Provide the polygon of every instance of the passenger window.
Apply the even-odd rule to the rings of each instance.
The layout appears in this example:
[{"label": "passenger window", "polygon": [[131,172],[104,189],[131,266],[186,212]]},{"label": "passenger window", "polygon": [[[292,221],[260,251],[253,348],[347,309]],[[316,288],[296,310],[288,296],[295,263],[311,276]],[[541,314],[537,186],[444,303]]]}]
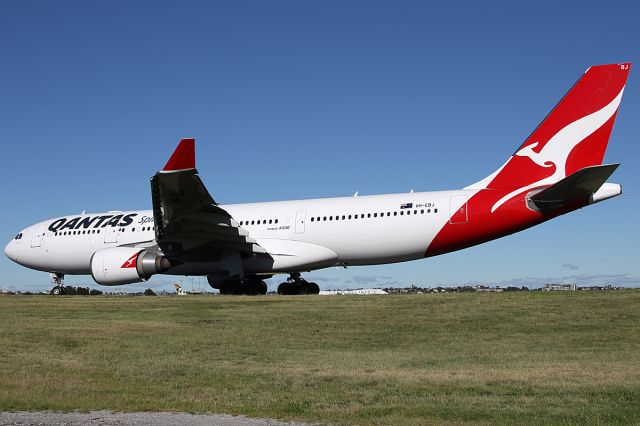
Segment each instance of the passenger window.
[{"label": "passenger window", "polygon": [[352,215],[348,215],[348,218],[349,220],[352,219]]},{"label": "passenger window", "polygon": [[324,218],[323,216],[323,221],[326,221],[327,219],[326,215]]},{"label": "passenger window", "polygon": [[[270,219],[269,222],[269,224],[272,224],[272,219]],[[313,218],[312,217],[312,219],[313,219]]]},{"label": "passenger window", "polygon": [[431,209],[427,209],[427,213],[431,213]]},{"label": "passenger window", "polygon": [[346,218],[344,214],[342,217],[342,220],[346,220],[344,219]]},{"label": "passenger window", "polygon": [[314,221],[314,217],[312,217],[311,220],[312,223]]},{"label": "passenger window", "polygon": [[275,219],[275,223],[277,224],[278,223],[278,219]]},{"label": "passenger window", "polygon": [[401,210],[400,215],[404,215],[404,211],[402,211]]},{"label": "passenger window", "polygon": [[422,214],[424,214],[424,210],[422,208],[421,213]]},{"label": "passenger window", "polygon": [[364,218],[366,216],[363,214],[361,214],[361,218]]},{"label": "passenger window", "polygon": [[397,216],[397,212],[394,211],[393,214],[395,216]]},{"label": "passenger window", "polygon": [[368,216],[366,217],[371,218],[371,214],[370,213],[366,215]]},{"label": "passenger window", "polygon": [[377,213],[374,213],[374,217],[377,217]]},{"label": "passenger window", "polygon": [[414,210],[414,215],[418,214],[417,213],[417,210]]},{"label": "passenger window", "polygon": [[410,209],[408,212],[407,210],[407,215],[410,215],[411,213]]},{"label": "passenger window", "polygon": [[434,208],[434,213],[437,213],[438,211],[437,207],[435,210]]},{"label": "passenger window", "polygon": [[329,219],[331,222],[333,220],[333,216],[330,216]]}]

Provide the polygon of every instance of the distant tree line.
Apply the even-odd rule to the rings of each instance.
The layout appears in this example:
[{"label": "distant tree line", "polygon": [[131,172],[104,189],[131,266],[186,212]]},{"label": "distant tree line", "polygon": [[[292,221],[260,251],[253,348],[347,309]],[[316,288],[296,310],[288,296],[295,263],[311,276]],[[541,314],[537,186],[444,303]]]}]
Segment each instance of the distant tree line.
[{"label": "distant tree line", "polygon": [[520,287],[510,286],[502,288],[498,287],[493,287],[481,285],[469,286],[444,287],[440,286],[431,288],[431,287],[424,288],[413,285],[411,287],[399,288],[384,288],[383,290],[389,293],[452,293],[475,292],[500,292],[529,291],[529,288],[525,286]]}]

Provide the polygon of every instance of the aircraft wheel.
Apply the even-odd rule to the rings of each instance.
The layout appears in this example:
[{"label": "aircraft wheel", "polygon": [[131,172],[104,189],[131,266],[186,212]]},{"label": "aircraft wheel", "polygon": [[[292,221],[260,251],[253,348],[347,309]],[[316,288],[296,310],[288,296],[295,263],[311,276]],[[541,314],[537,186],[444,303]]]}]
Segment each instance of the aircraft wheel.
[{"label": "aircraft wheel", "polygon": [[300,294],[318,294],[319,292],[319,286],[315,283],[303,281],[300,286]]},{"label": "aircraft wheel", "polygon": [[314,282],[311,282],[307,284],[308,289],[308,293],[306,294],[319,294],[320,290],[320,289],[318,284]]},{"label": "aircraft wheel", "polygon": [[278,287],[278,291],[277,289],[278,294],[283,295],[293,295],[298,294],[297,289],[295,283],[289,282],[282,282]]},{"label": "aircraft wheel", "polygon": [[256,295],[261,294],[262,287],[261,286],[261,281],[253,279],[249,280],[246,280],[242,283],[241,294],[248,295]]},{"label": "aircraft wheel", "polygon": [[62,288],[58,286],[57,286],[53,288],[50,293],[53,295],[60,295],[64,294],[64,292]]},{"label": "aircraft wheel", "polygon": [[261,280],[259,284],[259,293],[257,293],[263,295],[267,294],[268,288],[266,282]]},{"label": "aircraft wheel", "polygon": [[226,281],[222,283],[221,283],[219,288],[220,294],[225,295],[235,295],[242,294],[242,289],[240,283],[235,281]]}]

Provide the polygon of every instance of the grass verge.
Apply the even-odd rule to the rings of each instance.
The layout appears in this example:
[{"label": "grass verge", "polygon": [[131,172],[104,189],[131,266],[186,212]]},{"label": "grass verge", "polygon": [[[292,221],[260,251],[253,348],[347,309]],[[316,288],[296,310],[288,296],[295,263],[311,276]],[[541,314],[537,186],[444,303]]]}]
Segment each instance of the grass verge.
[{"label": "grass verge", "polygon": [[640,423],[640,290],[600,292],[561,292],[475,293],[383,296],[271,297],[72,297],[12,296],[0,297],[0,411],[23,410],[83,410],[211,412],[343,424],[548,423]]}]

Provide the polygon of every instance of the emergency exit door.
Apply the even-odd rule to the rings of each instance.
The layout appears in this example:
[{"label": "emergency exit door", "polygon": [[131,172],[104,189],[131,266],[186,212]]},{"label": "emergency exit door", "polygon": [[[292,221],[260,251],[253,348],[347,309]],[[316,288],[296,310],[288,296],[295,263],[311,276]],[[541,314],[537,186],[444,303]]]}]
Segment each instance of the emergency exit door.
[{"label": "emergency exit door", "polygon": [[463,224],[468,222],[468,197],[465,195],[457,195],[451,197],[450,202],[450,224]]},{"label": "emergency exit door", "polygon": [[296,215],[295,228],[295,233],[299,234],[305,232],[305,225],[306,211],[298,211]]}]

